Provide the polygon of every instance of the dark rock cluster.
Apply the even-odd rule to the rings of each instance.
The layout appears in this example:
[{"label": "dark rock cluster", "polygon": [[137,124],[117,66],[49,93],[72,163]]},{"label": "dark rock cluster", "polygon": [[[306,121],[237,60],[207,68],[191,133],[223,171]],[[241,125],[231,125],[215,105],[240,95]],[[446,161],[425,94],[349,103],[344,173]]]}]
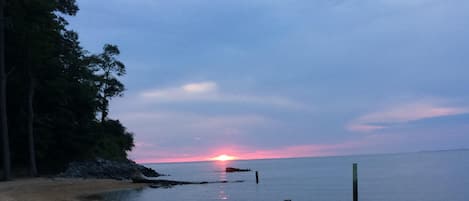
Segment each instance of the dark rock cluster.
[{"label": "dark rock cluster", "polygon": [[229,173],[234,172],[247,172],[252,170],[249,169],[243,169],[230,167],[226,167],[225,172]]},{"label": "dark rock cluster", "polygon": [[58,177],[77,178],[86,178],[119,179],[117,180],[130,179],[138,171],[147,177],[154,177],[163,176],[152,169],[135,163],[135,162],[129,160],[125,161],[115,161],[100,159],[87,161],[77,162],[71,162],[68,167],[64,172],[57,175]]}]

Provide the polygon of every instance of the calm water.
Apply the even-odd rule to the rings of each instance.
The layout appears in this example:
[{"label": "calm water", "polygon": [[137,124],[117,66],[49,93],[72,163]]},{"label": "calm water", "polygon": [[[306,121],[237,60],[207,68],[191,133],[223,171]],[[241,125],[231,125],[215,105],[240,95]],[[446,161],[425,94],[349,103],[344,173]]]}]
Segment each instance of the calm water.
[{"label": "calm water", "polygon": [[[168,189],[145,189],[137,191],[127,191],[108,194],[106,200],[127,201],[200,201],[222,200],[245,201],[281,201],[288,199],[295,201],[345,201],[352,200],[352,163],[358,162],[359,186],[359,200],[364,201],[465,201],[469,200],[469,151],[458,151],[428,152],[403,154],[339,157],[288,159],[218,162],[155,164],[149,165],[157,171],[172,175],[162,178],[189,181],[245,180],[245,183],[232,183],[178,186]],[[260,174],[260,184],[255,184],[255,172],[225,173],[221,170],[228,166],[258,170]]]}]

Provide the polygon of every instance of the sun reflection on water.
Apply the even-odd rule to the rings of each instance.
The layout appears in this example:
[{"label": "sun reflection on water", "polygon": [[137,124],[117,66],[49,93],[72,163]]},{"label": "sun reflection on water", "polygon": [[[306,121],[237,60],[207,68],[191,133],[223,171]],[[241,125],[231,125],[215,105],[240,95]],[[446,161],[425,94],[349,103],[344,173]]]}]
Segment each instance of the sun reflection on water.
[{"label": "sun reflection on water", "polygon": [[[225,171],[226,167],[228,167],[230,162],[228,161],[214,161],[215,168],[217,169],[218,175],[218,180],[220,181],[224,181],[228,180],[227,178],[227,174]],[[229,194],[225,191],[226,183],[220,183],[218,187],[219,188],[218,193],[218,199],[223,200],[228,200],[229,198]]]}]

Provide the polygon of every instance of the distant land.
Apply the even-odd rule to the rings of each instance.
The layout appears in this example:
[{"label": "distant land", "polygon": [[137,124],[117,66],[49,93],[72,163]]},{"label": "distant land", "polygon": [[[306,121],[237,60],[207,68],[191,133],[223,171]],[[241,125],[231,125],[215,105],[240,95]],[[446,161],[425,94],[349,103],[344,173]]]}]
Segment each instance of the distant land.
[{"label": "distant land", "polygon": [[469,151],[469,148],[458,148],[456,149],[450,149],[434,150],[426,150],[418,151],[418,153],[427,152],[441,152],[456,151]]}]

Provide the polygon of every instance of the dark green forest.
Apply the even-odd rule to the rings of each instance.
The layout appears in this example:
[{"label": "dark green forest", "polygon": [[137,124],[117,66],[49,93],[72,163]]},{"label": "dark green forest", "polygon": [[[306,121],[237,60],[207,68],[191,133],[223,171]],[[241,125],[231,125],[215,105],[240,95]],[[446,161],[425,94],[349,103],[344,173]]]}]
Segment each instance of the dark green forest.
[{"label": "dark green forest", "polygon": [[50,174],[62,170],[71,161],[93,159],[97,157],[114,160],[125,160],[127,156],[126,152],[133,148],[133,135],[117,120],[108,118],[109,100],[123,95],[124,86],[118,79],[125,74],[125,65],[117,59],[120,53],[117,45],[103,44],[102,52],[90,53],[81,46],[77,32],[69,29],[65,16],[74,16],[79,10],[75,0],[0,0],[0,58],[0,110],[2,173],[3,179],[10,179],[14,176],[23,175],[36,176],[40,174]]}]

